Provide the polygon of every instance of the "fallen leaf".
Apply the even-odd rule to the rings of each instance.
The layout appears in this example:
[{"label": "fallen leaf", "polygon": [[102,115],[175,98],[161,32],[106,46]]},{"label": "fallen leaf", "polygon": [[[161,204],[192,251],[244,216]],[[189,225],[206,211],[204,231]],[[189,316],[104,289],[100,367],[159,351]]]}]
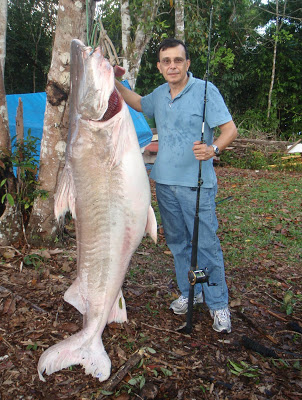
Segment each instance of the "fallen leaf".
[{"label": "fallen leaf", "polygon": [[50,259],[51,257],[51,256],[48,250],[42,250],[40,254],[41,254],[41,256],[47,259]]},{"label": "fallen leaf", "polygon": [[73,269],[72,268],[69,263],[70,262],[64,261],[61,268],[64,272],[69,272]]},{"label": "fallen leaf", "polygon": [[15,255],[15,251],[13,249],[9,249],[5,251],[2,255],[6,260],[12,259]]},{"label": "fallen leaf", "polygon": [[16,300],[13,298],[7,298],[4,304],[3,309],[3,313],[6,314],[13,314],[15,312],[16,308]]},{"label": "fallen leaf", "polygon": [[237,307],[242,305],[241,299],[237,298],[239,299],[235,299],[230,302],[230,306],[231,308],[233,307]]},{"label": "fallen leaf", "polygon": [[188,354],[188,352],[181,349],[174,349],[176,348],[172,349],[175,354],[182,356],[187,356]]},{"label": "fallen leaf", "polygon": [[80,329],[78,325],[74,323],[70,322],[69,322],[58,325],[58,329],[60,329],[66,331],[69,333],[74,333],[78,331]]}]

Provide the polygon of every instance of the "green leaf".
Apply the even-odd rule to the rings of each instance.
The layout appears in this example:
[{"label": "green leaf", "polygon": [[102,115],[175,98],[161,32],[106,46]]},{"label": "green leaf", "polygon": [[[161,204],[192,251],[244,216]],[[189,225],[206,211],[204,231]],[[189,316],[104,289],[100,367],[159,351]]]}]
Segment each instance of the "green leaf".
[{"label": "green leaf", "polygon": [[6,183],[7,179],[6,178],[2,180],[0,184],[0,188],[1,187]]},{"label": "green leaf", "polygon": [[298,361],[296,361],[293,365],[294,368],[298,370],[301,370],[301,367],[299,359]]},{"label": "green leaf", "polygon": [[115,392],[112,392],[104,390],[100,390],[100,393],[107,396],[108,394],[108,396],[113,394]]},{"label": "green leaf", "polygon": [[143,376],[140,382],[140,389],[142,389],[145,384],[146,381],[144,376]]},{"label": "green leaf", "polygon": [[241,373],[243,370],[243,368],[239,365],[234,362],[233,363],[230,359],[229,361],[229,363],[237,372]]},{"label": "green leaf", "polygon": [[236,371],[232,369],[230,369],[231,373],[235,374],[236,376],[240,375],[240,372]]},{"label": "green leaf", "polygon": [[7,199],[10,205],[13,206],[15,204],[14,201],[14,200],[11,194],[9,193],[7,193]]},{"label": "green leaf", "polygon": [[147,347],[146,349],[149,353],[154,354],[156,353],[156,350],[152,349],[154,348]]},{"label": "green leaf", "polygon": [[248,368],[249,368],[249,366],[246,362],[242,361],[240,362],[243,367]]},{"label": "green leaf", "polygon": [[133,386],[137,384],[137,382],[138,382],[136,378],[133,378],[129,380],[128,383],[129,384]]},{"label": "green leaf", "polygon": [[255,378],[253,377],[258,377],[258,374],[246,372],[247,373],[243,373],[243,376],[248,377]]},{"label": "green leaf", "polygon": [[160,368],[162,372],[163,372],[165,376],[172,376],[173,373],[171,373],[173,372],[165,368],[162,367]]}]

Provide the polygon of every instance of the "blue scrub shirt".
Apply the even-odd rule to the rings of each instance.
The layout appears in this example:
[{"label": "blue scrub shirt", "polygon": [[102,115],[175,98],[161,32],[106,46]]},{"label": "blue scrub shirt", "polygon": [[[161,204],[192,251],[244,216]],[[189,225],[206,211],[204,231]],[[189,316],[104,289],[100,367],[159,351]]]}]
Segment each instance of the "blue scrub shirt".
[{"label": "blue scrub shirt", "polygon": [[[184,89],[172,101],[168,83],[161,85],[150,94],[141,98],[142,111],[150,118],[155,118],[158,136],[158,142],[159,148],[157,157],[151,172],[150,177],[161,184],[197,187],[199,162],[195,157],[193,151],[193,142],[201,139],[201,134],[203,115],[203,108],[205,81],[194,78],[191,72],[189,72],[189,79]],[[233,120],[218,89],[212,83],[208,82],[207,87],[207,98],[204,139],[208,145],[213,144],[213,128]],[[204,189],[216,186],[217,180],[213,165],[213,159],[202,162],[202,176]]]}]

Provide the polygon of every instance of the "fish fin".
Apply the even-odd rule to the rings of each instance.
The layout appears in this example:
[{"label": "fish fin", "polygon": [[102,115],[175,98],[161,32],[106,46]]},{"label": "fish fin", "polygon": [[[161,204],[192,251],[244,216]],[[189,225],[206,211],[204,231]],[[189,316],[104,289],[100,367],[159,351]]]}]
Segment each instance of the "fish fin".
[{"label": "fish fin", "polygon": [[120,323],[127,322],[127,314],[125,301],[121,289],[110,312],[108,319],[107,324],[110,324],[112,322],[116,322]]},{"label": "fish fin", "polygon": [[85,368],[85,373],[97,378],[101,381],[103,381],[109,378],[111,370],[111,362],[104,348],[100,335],[95,335],[92,341],[87,340],[87,330],[83,330],[48,348],[40,357],[37,368],[40,380],[45,381],[43,375],[44,371],[48,375],[70,366],[80,364]]},{"label": "fish fin", "polygon": [[147,223],[146,225],[145,232],[149,234],[155,243],[157,243],[157,223],[153,208],[152,207],[150,204],[148,211]]},{"label": "fish fin", "polygon": [[80,294],[80,281],[78,277],[77,277],[72,284],[67,290],[64,295],[64,300],[75,307],[81,314],[85,314],[86,312],[86,307],[84,302]]},{"label": "fish fin", "polygon": [[69,168],[66,164],[59,180],[59,184],[55,196],[54,212],[57,220],[65,215],[67,211],[71,211],[73,218],[76,218],[75,207],[75,188],[70,167]]}]

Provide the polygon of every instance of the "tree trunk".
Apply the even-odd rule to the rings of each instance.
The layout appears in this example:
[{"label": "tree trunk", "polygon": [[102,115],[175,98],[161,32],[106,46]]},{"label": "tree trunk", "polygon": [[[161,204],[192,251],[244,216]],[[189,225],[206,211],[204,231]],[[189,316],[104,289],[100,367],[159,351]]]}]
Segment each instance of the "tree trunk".
[{"label": "tree trunk", "polygon": [[0,245],[5,246],[17,241],[21,233],[21,218],[16,203],[12,205],[7,201],[7,197],[2,203],[3,196],[8,193],[14,198],[16,191],[16,181],[12,171],[12,166],[10,160],[11,150],[11,146],[9,130],[7,106],[4,83],[4,72],[6,49],[7,6],[7,0],[0,0],[0,183],[6,181],[0,188]]},{"label": "tree trunk", "polygon": [[276,62],[277,48],[279,29],[279,17],[278,0],[276,0],[276,27],[274,44],[273,55],[273,61],[271,79],[269,92],[268,97],[268,101],[267,118],[269,118],[270,117],[271,105],[272,94],[273,90],[275,76]]},{"label": "tree trunk", "polygon": [[[123,65],[126,71],[123,79],[127,79],[132,89],[134,89],[143,54],[152,36],[152,29],[155,20],[158,14],[158,11],[160,0],[151,0],[142,2],[142,6],[140,10],[137,10],[136,18],[138,22],[134,40],[132,40],[130,35],[131,29],[131,20],[130,15],[129,0],[121,0],[121,13],[122,35]],[[148,33],[146,27],[146,21],[148,21]]]},{"label": "tree trunk", "polygon": [[[41,143],[39,179],[40,188],[48,191],[48,197],[45,201],[39,198],[35,201],[27,231],[28,241],[34,244],[44,242],[49,244],[53,244],[58,232],[58,224],[54,216],[54,195],[59,176],[64,166],[65,160],[65,152],[68,128],[68,117],[69,110],[68,99],[70,84],[70,46],[72,39],[77,38],[85,42],[87,37],[86,18],[86,0],[77,1],[67,0],[60,0],[59,3],[56,32],[52,56],[52,61],[48,77],[48,81],[46,89],[47,95],[47,101],[44,122],[43,135]],[[94,11],[95,1],[89,0],[89,20]]]},{"label": "tree trunk", "polygon": [[175,38],[179,39],[180,40],[185,41],[185,36],[184,17],[184,0],[175,0]]},{"label": "tree trunk", "polygon": [[8,0],[0,0],[0,64],[2,72],[3,77],[4,75],[5,58],[6,54],[6,39],[7,19],[7,4]]}]

